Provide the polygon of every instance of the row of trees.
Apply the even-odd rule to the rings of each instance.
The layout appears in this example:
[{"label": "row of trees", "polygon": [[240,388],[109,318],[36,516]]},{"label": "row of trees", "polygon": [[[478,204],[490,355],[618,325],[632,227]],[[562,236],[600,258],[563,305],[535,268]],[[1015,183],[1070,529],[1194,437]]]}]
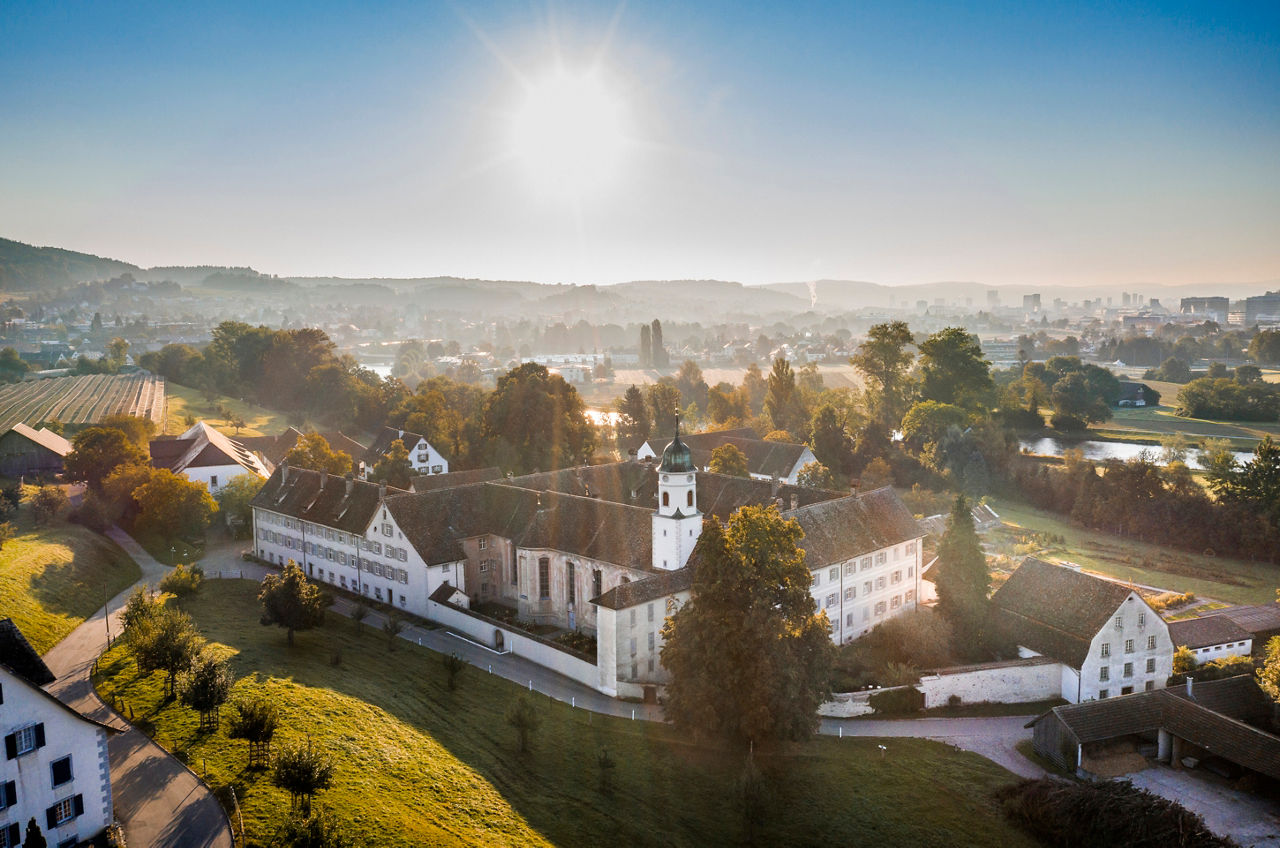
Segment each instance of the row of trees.
[{"label": "row of trees", "polygon": [[382,424],[391,410],[409,394],[399,379],[385,379],[362,367],[351,356],[338,356],[328,335],[318,328],[279,330],[227,320],[214,329],[210,343],[203,351],[186,344],[173,344],[141,356],[138,364],[175,382],[203,390],[253,400],[271,408],[312,418],[338,428],[355,427],[372,430]]}]

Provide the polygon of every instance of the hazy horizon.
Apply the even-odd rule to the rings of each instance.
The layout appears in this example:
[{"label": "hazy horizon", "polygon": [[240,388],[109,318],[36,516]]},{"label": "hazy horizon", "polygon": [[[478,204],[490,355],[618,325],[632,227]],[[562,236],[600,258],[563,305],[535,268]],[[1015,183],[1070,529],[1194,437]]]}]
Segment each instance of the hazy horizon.
[{"label": "hazy horizon", "polygon": [[6,6],[7,49],[1,59],[0,234],[20,241],[92,253],[144,266],[245,265],[280,276],[386,278],[435,276],[604,285],[637,280],[718,279],[751,284],[828,279],[898,286],[961,280],[996,286],[1268,285],[1280,275],[1280,10],[1145,4],[1120,8],[986,4],[963,11],[910,4],[680,5],[647,0],[614,6],[561,2],[538,6],[393,4],[370,10],[358,5],[116,9],[45,3]]}]

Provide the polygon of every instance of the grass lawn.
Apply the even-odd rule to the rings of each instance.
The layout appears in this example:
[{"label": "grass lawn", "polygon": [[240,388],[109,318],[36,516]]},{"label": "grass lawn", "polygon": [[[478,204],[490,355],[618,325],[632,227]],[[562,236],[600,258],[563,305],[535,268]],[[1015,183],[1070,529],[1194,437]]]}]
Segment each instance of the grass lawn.
[{"label": "grass lawn", "polygon": [[250,436],[273,435],[281,433],[289,426],[288,417],[282,413],[222,395],[209,402],[199,390],[166,381],[167,406],[164,432],[171,435],[181,434],[190,428],[185,422],[185,416],[189,414],[198,420],[204,420],[230,435],[235,435],[234,429],[217,411],[218,407],[223,407],[244,420],[246,426],[239,431],[239,435]]},{"label": "grass lawn", "polygon": [[[1280,581],[1280,571],[1271,565],[1224,557],[1205,556],[1074,526],[1061,516],[1003,499],[990,499],[991,505],[1008,525],[1014,525],[1014,530],[994,531],[986,537],[1016,560],[1032,553],[1079,564],[1088,570],[1113,577],[1182,592],[1191,591],[1201,598],[1212,598],[1235,604],[1253,604],[1273,601]],[[1045,547],[1045,540],[1017,532],[1019,528],[1034,534],[1061,536],[1066,542]]]},{"label": "grass lawn", "polygon": [[[439,654],[405,643],[389,654],[384,636],[333,615],[323,630],[298,634],[295,648],[287,648],[284,631],[259,625],[254,582],[212,580],[201,597],[186,604],[205,636],[230,656],[238,680],[234,696],[269,695],[280,704],[283,722],[275,743],[307,735],[336,758],[335,785],[316,799],[367,845],[698,845],[743,843],[742,807],[736,787],[744,764],[740,754],[689,744],[667,726],[590,715],[536,695],[532,697],[544,720],[527,755],[518,754],[514,732],[504,721],[505,710],[522,688],[473,668],[463,673],[456,692],[448,692]],[[756,842],[762,845],[951,845],[1032,846],[1033,842],[1002,819],[989,793],[1014,777],[982,757],[924,740],[893,739],[883,759],[873,739],[824,739],[755,755],[770,790]],[[235,784],[251,845],[266,843],[288,810],[288,794],[271,786],[267,773],[247,770],[246,743],[226,739],[225,730],[201,735],[195,713],[161,699],[162,674],[140,678],[123,642],[103,657],[96,682],[104,696],[122,697],[163,746],[182,753],[198,773],[207,767],[211,784]],[[603,748],[617,761],[615,793],[607,797],[598,789],[597,753]],[[341,666],[330,664],[341,649]]]},{"label": "grass lawn", "polygon": [[38,652],[44,653],[115,595],[141,577],[140,568],[114,542],[82,527],[57,518],[52,524],[37,528],[31,523],[28,506],[24,505],[13,522],[16,536],[0,549],[0,615],[11,617]]},{"label": "grass lawn", "polygon": [[[1185,433],[1193,441],[1199,442],[1207,437],[1229,438],[1238,448],[1249,449],[1265,435],[1280,435],[1280,423],[1250,422],[1237,422],[1179,417],[1173,413],[1173,405],[1179,385],[1144,381],[1162,393],[1162,405],[1156,407],[1115,409],[1111,420],[1091,428],[1091,432],[1099,436],[1115,439],[1133,439],[1158,441],[1161,436],[1177,432]],[[1166,387],[1172,388],[1172,393],[1166,393]]]}]

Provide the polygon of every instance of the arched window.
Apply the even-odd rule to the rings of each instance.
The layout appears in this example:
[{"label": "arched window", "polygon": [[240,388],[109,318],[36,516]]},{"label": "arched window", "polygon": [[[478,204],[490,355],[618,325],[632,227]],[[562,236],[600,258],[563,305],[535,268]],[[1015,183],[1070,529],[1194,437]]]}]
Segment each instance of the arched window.
[{"label": "arched window", "polygon": [[687,492],[687,506],[692,507],[694,506],[694,494],[692,490]]},{"label": "arched window", "polygon": [[669,492],[665,491],[662,494],[662,505],[665,507],[669,506],[670,499],[669,496]]}]

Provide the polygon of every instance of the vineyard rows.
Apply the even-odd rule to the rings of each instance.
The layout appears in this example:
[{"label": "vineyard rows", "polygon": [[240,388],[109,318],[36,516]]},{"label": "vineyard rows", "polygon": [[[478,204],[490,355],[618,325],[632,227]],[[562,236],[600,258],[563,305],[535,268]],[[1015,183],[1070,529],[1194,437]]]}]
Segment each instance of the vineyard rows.
[{"label": "vineyard rows", "polygon": [[94,375],[51,378],[0,386],[0,433],[5,432],[16,423],[22,422],[32,426],[54,420],[70,425],[95,423],[108,415],[117,413],[150,418],[160,427],[164,425],[165,405],[165,383],[162,377],[146,374],[125,375]]}]

